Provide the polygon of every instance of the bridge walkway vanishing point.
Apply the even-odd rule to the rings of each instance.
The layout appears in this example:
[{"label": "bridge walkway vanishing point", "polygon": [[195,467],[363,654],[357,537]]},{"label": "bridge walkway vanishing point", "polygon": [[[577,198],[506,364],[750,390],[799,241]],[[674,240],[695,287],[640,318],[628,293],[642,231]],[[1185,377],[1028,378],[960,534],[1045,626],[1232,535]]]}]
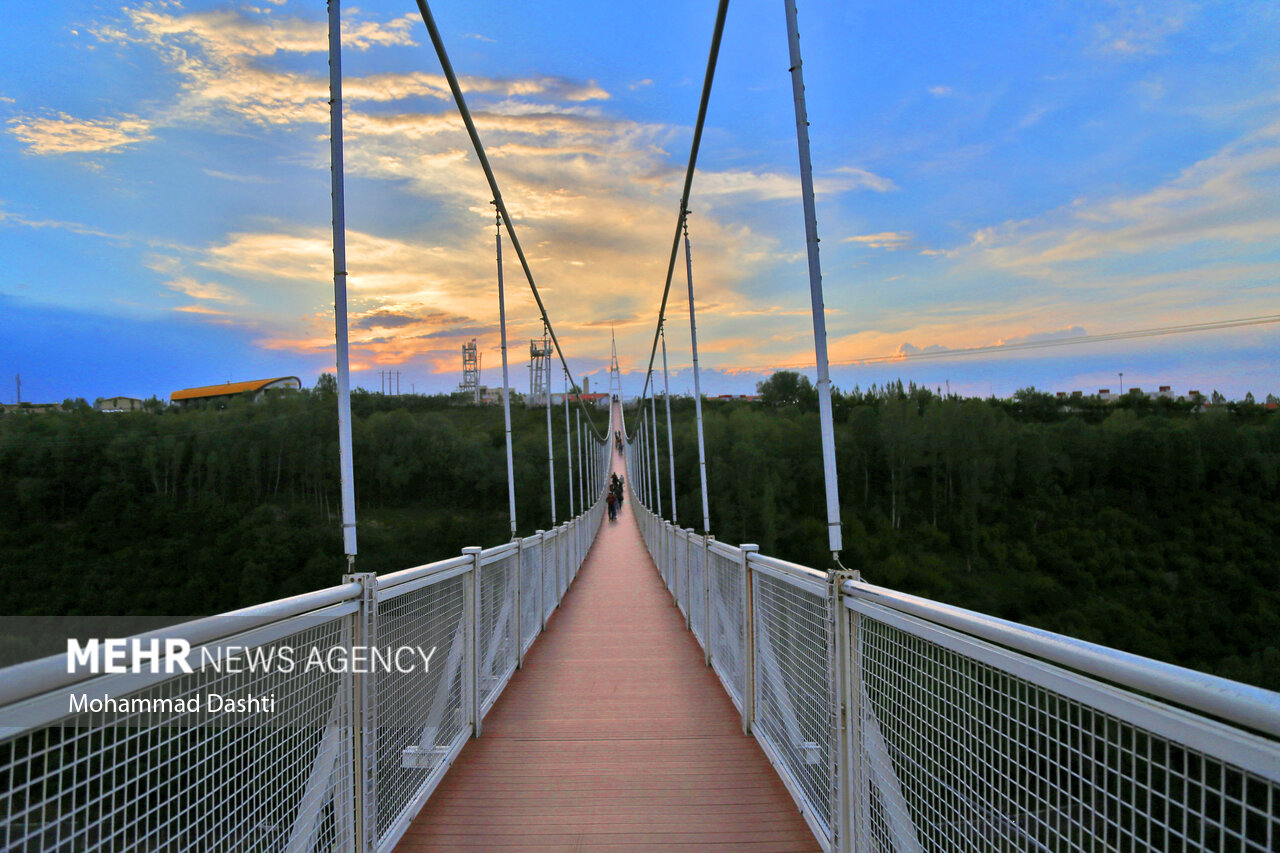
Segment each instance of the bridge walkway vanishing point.
[{"label": "bridge walkway vanishing point", "polygon": [[[532,851],[633,851],[658,850],[809,851],[821,849],[793,800],[756,740],[742,731],[741,717],[713,672],[653,564],[627,500],[616,524],[605,520],[580,573],[557,612],[485,720],[483,736],[470,741],[396,848],[399,852],[512,849]],[[621,456],[614,453],[612,470],[625,475]]]}]

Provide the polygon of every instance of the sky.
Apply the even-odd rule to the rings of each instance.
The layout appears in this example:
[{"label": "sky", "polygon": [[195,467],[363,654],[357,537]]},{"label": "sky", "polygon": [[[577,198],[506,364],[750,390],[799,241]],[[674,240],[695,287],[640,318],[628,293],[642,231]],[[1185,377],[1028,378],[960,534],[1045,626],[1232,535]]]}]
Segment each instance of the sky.
[{"label": "sky", "polygon": [[[900,380],[976,395],[1129,388],[1280,393],[1280,50],[1280,7],[1276,3],[1097,0],[872,3],[801,0],[799,12],[833,381],[843,389]],[[106,396],[165,397],[178,388],[289,374],[310,385],[334,360],[325,5],[322,1],[19,3],[0,33],[0,396],[39,402]],[[638,392],[649,360],[715,12],[715,3],[492,2],[432,6],[570,367],[605,387],[613,331],[628,395]],[[382,371],[398,371],[401,391],[447,392],[460,381],[462,343],[478,338],[485,385],[501,384],[492,200],[414,3],[377,1],[343,7],[344,120],[353,384],[379,391]],[[731,3],[690,205],[690,237],[704,393],[747,393],[775,368],[813,369],[813,336],[783,3]],[[512,386],[528,389],[527,340],[541,335],[541,322],[509,243],[504,237]],[[672,283],[667,326],[673,393],[692,390],[688,301],[682,256]],[[1127,333],[1183,326],[1186,333],[1131,336]],[[1206,332],[1196,325],[1246,321]]]}]

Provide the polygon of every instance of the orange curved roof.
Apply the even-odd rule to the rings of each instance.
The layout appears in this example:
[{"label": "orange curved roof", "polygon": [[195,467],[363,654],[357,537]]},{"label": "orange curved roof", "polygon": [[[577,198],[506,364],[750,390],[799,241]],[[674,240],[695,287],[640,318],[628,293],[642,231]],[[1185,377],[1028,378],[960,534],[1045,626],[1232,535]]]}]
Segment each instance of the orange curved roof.
[{"label": "orange curved roof", "polygon": [[234,395],[241,393],[258,391],[273,383],[291,379],[301,384],[298,377],[290,376],[271,378],[184,389],[170,393],[170,401]]}]

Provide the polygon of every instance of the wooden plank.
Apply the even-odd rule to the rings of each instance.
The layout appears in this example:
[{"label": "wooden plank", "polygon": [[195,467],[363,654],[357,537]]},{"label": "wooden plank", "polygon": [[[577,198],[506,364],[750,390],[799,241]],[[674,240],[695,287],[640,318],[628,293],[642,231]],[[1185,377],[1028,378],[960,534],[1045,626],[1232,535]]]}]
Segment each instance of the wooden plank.
[{"label": "wooden plank", "polygon": [[671,851],[720,850],[747,853],[796,853],[821,849],[757,742],[741,733],[741,721],[679,613],[647,553],[628,501],[616,523],[605,521],[576,582],[485,721],[484,736],[469,743],[398,845],[399,853],[506,849],[532,851]]}]

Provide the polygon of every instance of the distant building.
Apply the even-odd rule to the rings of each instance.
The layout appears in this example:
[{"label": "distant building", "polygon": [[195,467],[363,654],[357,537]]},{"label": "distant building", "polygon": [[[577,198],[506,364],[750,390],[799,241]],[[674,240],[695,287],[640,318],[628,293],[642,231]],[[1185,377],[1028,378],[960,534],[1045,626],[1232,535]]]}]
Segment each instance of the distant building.
[{"label": "distant building", "polygon": [[738,394],[739,395],[729,394],[722,394],[709,399],[731,401],[739,401],[756,402],[760,400],[760,396],[756,395]]},{"label": "distant building", "polygon": [[171,402],[184,407],[196,405],[225,403],[238,396],[244,396],[256,402],[260,400],[270,391],[285,390],[299,390],[302,384],[297,377],[290,376],[223,384],[184,389],[170,393]]},{"label": "distant building", "polygon": [[[568,398],[571,403],[577,402],[598,407],[607,407],[609,395],[605,393],[583,393],[581,394],[570,394]],[[565,395],[562,393],[552,393],[552,405],[563,405]]]},{"label": "distant building", "polygon": [[114,412],[135,411],[143,409],[143,402],[141,399],[125,397],[114,397],[110,398],[99,398],[95,401],[94,406],[95,410],[102,412]]}]

